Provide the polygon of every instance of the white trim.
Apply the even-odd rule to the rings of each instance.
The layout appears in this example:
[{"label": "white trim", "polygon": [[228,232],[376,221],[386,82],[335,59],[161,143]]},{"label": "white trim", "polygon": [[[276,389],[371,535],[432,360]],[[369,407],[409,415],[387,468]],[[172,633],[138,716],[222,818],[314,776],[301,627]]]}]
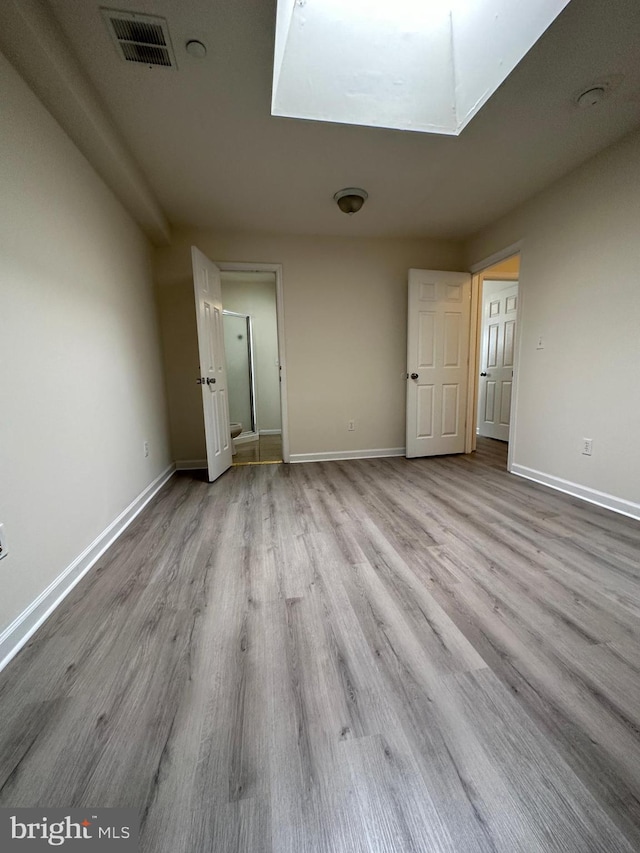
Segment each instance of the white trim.
[{"label": "white trim", "polygon": [[122,533],[172,476],[176,467],[172,463],[134,499],[131,503],[68,567],[0,634],[0,671],[6,666],[95,563]]},{"label": "white trim", "polygon": [[551,488],[632,518],[640,520],[640,503],[636,503],[548,474],[517,464],[513,464],[511,473],[526,479],[531,480]]},{"label": "white trim", "polygon": [[259,431],[259,435],[281,435],[282,431],[281,429],[260,429]]},{"label": "white trim", "polygon": [[[519,278],[515,331],[516,339],[516,346],[514,356],[514,360],[510,414],[509,438],[507,452],[507,471],[513,474],[514,456],[516,451],[517,431],[518,424],[517,419],[518,401],[520,393],[520,377],[523,345],[522,340],[523,320],[526,309],[526,289]],[[520,258],[522,264],[522,254]]]},{"label": "white trim", "polygon": [[283,274],[282,264],[239,262],[225,262],[215,261],[221,271],[268,272],[276,273],[276,308],[278,345],[280,373],[280,387],[282,434],[282,456],[285,463],[290,462],[288,420],[287,374],[284,325],[285,324]]},{"label": "white trim", "polygon": [[207,459],[200,459],[196,460],[177,460],[175,464],[176,470],[196,470],[207,469],[208,467]]},{"label": "white trim", "polygon": [[402,448],[372,449],[341,451],[333,451],[313,453],[291,454],[289,462],[293,463],[348,460],[381,457],[392,457],[405,456],[406,449]]},{"label": "white trim", "polygon": [[509,246],[470,266],[470,272],[474,274],[482,272],[486,269],[514,255],[522,252],[522,248],[524,244],[524,240],[519,240]]}]

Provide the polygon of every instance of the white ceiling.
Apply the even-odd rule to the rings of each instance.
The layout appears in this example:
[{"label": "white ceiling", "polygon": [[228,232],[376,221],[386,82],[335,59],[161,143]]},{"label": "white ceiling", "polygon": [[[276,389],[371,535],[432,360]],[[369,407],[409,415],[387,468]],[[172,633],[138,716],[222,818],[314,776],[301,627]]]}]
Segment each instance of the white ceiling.
[{"label": "white ceiling", "polygon": [[[95,0],[48,0],[82,64],[149,181],[169,221],[174,225],[296,234],[463,237],[488,224],[640,123],[640,3],[636,0],[573,0],[459,137],[436,137],[417,133],[271,117],[270,111],[276,0],[117,0],[118,9],[160,15],[167,18],[179,69],[153,69],[124,62],[117,56]],[[345,217],[331,200],[335,191],[346,186],[363,186],[370,198],[357,216]],[[573,96],[605,77],[613,82],[611,94],[598,106],[581,111],[571,104]],[[205,60],[192,59],[183,49],[187,39],[201,39],[208,47]],[[491,44],[477,44],[477,50],[491,51]]]}]

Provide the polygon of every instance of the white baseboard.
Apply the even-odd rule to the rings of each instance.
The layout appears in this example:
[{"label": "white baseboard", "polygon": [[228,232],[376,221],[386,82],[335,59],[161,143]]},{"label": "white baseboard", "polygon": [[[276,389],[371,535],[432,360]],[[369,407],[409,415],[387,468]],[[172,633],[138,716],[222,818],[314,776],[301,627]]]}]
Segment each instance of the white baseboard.
[{"label": "white baseboard", "polygon": [[208,468],[208,464],[206,459],[202,459],[198,460],[176,460],[175,465],[176,470],[199,470]]},{"label": "white baseboard", "polygon": [[511,473],[581,499],[588,502],[636,519],[640,519],[640,504],[636,503],[578,484],[514,463],[511,468]]},{"label": "white baseboard", "polygon": [[295,454],[290,454],[290,462],[295,463],[324,461],[336,461],[354,459],[359,459],[383,457],[396,457],[405,455],[405,447],[401,448],[371,449],[343,451],[332,451],[315,453]]},{"label": "white baseboard", "polygon": [[21,614],[0,634],[0,672],[28,641],[35,632],[109,547],[116,540],[170,478],[175,470],[175,465],[171,464],[146,488],[135,499]]},{"label": "white baseboard", "polygon": [[281,435],[282,431],[281,429],[260,429],[259,432],[260,435]]}]

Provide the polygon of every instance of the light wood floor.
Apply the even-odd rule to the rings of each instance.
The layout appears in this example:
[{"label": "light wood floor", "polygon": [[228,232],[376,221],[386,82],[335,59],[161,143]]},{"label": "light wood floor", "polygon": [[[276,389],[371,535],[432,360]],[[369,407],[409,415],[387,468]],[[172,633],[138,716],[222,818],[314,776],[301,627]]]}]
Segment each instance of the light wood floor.
[{"label": "light wood floor", "polygon": [[304,853],[485,851],[587,853],[640,851],[640,524],[505,474],[503,445],[485,439],[476,455],[422,460],[389,459],[233,468],[212,486],[186,474],[175,477],[0,676],[0,806],[130,806],[142,815],[144,853]]}]

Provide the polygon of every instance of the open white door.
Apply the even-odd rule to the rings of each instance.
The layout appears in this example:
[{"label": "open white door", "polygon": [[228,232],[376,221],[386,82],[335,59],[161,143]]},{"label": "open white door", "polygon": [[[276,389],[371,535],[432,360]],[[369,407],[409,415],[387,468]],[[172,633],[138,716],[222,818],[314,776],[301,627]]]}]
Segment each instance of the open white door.
[{"label": "open white door", "polygon": [[482,334],[478,404],[478,435],[509,441],[511,401],[512,397],[518,293],[518,282],[496,282],[485,279],[483,283]]},{"label": "open white door", "polygon": [[232,447],[230,434],[226,368],[222,319],[222,306],[220,272],[217,266],[195,247],[191,247],[196,310],[200,373],[198,381],[202,386],[202,392],[209,482],[214,481],[232,465]]},{"label": "open white door", "polygon": [[470,287],[471,277],[469,273],[412,269],[409,273],[406,450],[406,457],[413,457],[459,453],[464,452],[465,444],[470,318]]}]

